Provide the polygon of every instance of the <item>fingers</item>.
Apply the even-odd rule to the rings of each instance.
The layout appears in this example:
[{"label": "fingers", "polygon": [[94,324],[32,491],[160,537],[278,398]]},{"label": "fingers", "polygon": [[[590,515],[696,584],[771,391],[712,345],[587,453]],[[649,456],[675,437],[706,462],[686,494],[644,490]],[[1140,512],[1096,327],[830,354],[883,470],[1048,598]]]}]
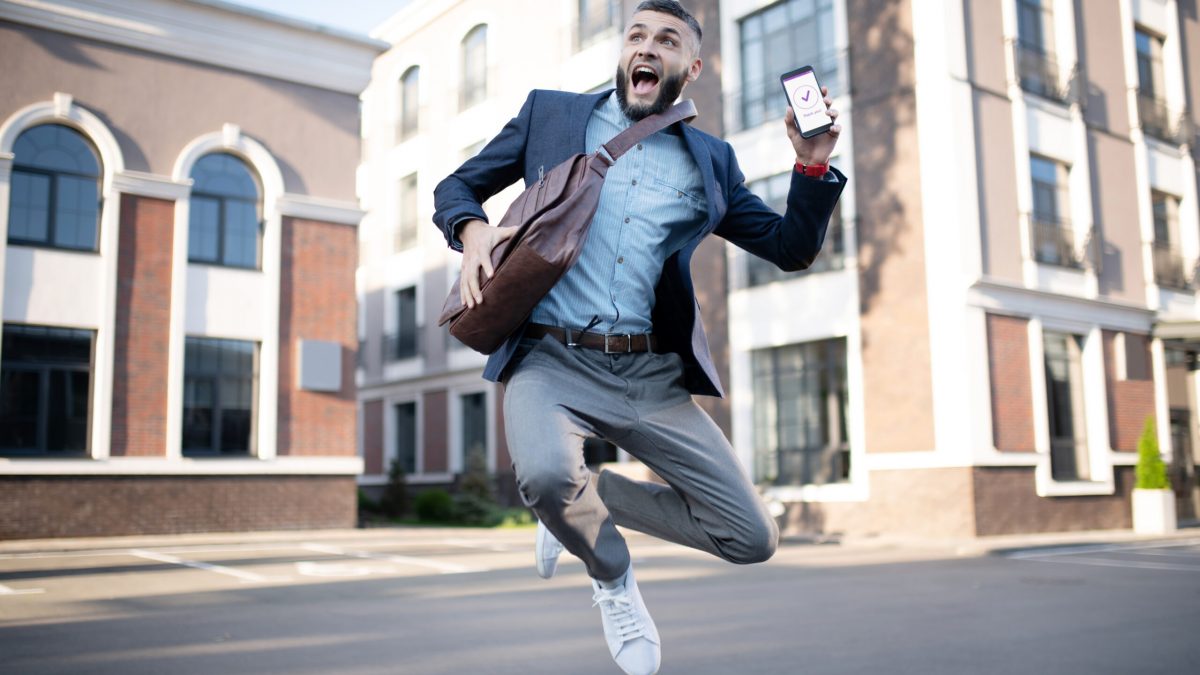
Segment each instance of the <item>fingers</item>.
[{"label": "fingers", "polygon": [[829,91],[826,86],[822,86],[820,89],[823,97],[825,97],[826,102],[827,106],[830,102],[829,97],[828,99]]},{"label": "fingers", "polygon": [[831,119],[836,120],[839,114],[840,114],[838,110],[833,108],[828,108],[826,113]]}]

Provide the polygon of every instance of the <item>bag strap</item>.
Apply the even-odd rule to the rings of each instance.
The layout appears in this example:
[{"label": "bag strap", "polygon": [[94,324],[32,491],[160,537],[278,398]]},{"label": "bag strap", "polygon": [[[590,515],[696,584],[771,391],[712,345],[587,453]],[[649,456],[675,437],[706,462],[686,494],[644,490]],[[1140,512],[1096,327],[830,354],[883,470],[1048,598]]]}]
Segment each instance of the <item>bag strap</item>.
[{"label": "bag strap", "polygon": [[664,112],[644,118],[613,138],[602,146],[614,162],[635,145],[651,135],[677,122],[685,120],[690,121],[697,116],[695,105],[691,99],[687,99],[676,104]]}]

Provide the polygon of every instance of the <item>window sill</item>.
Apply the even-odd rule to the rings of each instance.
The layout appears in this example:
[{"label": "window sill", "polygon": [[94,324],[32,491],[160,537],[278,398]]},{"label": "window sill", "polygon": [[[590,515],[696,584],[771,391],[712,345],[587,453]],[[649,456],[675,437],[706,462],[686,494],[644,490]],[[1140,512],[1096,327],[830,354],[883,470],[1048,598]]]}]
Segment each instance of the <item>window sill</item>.
[{"label": "window sill", "polygon": [[49,244],[28,241],[8,239],[7,246],[68,253],[99,256],[99,249],[87,249],[56,246]]},{"label": "window sill", "polygon": [[362,470],[362,458],[356,457],[280,457],[272,459],[259,459],[251,457],[234,459],[214,457],[209,459],[150,457],[96,459],[80,458],[70,460],[62,459],[33,459],[14,461],[9,458],[0,458],[0,475],[53,476],[162,475],[359,475]]},{"label": "window sill", "polygon": [[1037,493],[1039,497],[1093,496],[1103,496],[1112,495],[1116,492],[1113,483],[1094,481],[1061,481],[1047,480],[1038,484]]}]

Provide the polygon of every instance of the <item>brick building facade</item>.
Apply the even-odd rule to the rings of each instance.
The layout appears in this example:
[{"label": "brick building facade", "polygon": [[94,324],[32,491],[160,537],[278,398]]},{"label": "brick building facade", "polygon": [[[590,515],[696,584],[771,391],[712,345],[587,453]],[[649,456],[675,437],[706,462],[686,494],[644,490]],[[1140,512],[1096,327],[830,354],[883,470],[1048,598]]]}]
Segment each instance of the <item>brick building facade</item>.
[{"label": "brick building facade", "polygon": [[0,2],[0,55],[8,64],[0,91],[0,260],[3,282],[0,418],[0,538],[353,526],[360,461],[356,453],[354,272],[357,244],[358,95],[382,46],[368,39],[221,3],[141,0],[119,4],[83,1],[57,5]]}]

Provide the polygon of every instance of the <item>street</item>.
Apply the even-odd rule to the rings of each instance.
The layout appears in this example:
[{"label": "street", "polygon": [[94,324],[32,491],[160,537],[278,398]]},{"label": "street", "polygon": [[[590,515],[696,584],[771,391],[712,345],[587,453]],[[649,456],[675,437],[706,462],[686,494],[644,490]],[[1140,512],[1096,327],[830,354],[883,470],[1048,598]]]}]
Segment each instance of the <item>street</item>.
[{"label": "street", "polygon": [[[155,673],[232,675],[246,673],[618,673],[608,655],[582,563],[565,555],[555,580],[537,579],[532,566],[533,530],[406,529],[212,536],[187,539],[155,538],[56,548],[53,541],[17,548],[0,546],[0,672],[27,675],[46,673]],[[787,542],[768,564],[743,568],[630,532],[638,582],[663,638],[663,673],[947,673],[1188,673],[1200,671],[1200,535],[1166,540],[1033,548],[964,556],[940,547]]]}]

